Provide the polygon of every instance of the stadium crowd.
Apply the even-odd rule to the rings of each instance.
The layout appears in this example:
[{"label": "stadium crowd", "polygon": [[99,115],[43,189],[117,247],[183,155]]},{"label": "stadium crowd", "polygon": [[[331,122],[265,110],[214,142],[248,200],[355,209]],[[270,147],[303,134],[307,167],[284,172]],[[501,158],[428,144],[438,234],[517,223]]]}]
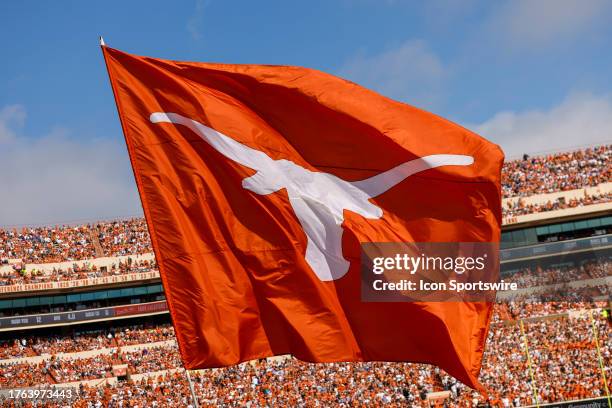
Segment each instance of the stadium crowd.
[{"label": "stadium crowd", "polygon": [[105,254],[112,256],[135,255],[152,252],[149,234],[144,218],[137,218],[133,219],[100,223],[96,226],[99,232],[98,239]]},{"label": "stadium crowd", "polygon": [[497,316],[498,319],[501,314],[503,316],[502,320],[516,320],[532,318],[537,318],[551,316],[559,316],[575,310],[589,310],[600,307],[605,307],[605,302],[577,302],[569,301],[547,302],[525,302],[511,301],[498,305],[498,311],[502,311]]},{"label": "stadium crowd", "polygon": [[[529,405],[539,403],[599,397],[605,394],[590,315],[586,313],[574,318],[567,315],[548,315],[560,311],[547,308],[540,318],[529,317],[523,321],[524,335],[520,325],[506,305],[496,307],[496,318],[490,331],[480,379],[490,393],[488,399],[458,382],[439,369],[423,364],[395,363],[351,363],[311,364],[288,358],[257,361],[227,368],[194,372],[194,387],[201,406],[398,406],[425,407],[428,393],[447,390],[451,394],[446,406],[490,406],[508,407]],[[40,363],[0,363],[0,388],[33,385],[54,382],[62,383],[92,379],[103,379],[112,376],[112,365],[128,363],[130,374],[149,373],[181,367],[175,343],[162,346],[145,346],[139,350],[124,352],[115,347],[111,354],[80,358],[51,356]],[[75,402],[74,407],[187,406],[191,401],[183,371],[147,375],[141,380],[120,382],[114,385],[96,387],[83,385],[78,392],[83,399]],[[173,337],[170,326],[122,328],[114,331],[116,339],[122,337],[116,333],[130,333],[126,341],[140,345]],[[604,366],[610,375],[612,371],[612,333],[608,318],[597,311],[593,315]],[[107,346],[107,336],[102,333],[90,333],[88,339],[77,348],[90,350]],[[66,342],[57,342],[68,350],[75,350]],[[526,343],[531,357],[531,370],[526,355]],[[573,308],[594,306],[573,304]],[[572,306],[566,305],[562,309],[565,313]],[[539,314],[535,303],[532,312]],[[530,369],[535,381],[531,382]]]},{"label": "stadium crowd", "polygon": [[123,274],[142,273],[157,269],[157,265],[155,261],[142,260],[136,261],[132,261],[130,257],[126,263],[121,261],[112,264],[108,267],[98,267],[88,262],[78,263],[75,262],[71,267],[65,268],[59,268],[55,267],[51,270],[46,272],[39,269],[26,269],[23,264],[13,265],[10,271],[4,273],[0,273],[0,286],[4,286],[37,283],[68,281],[74,280],[98,278]]},{"label": "stadium crowd", "polygon": [[[65,383],[85,380],[89,380],[112,377],[112,366],[115,364],[120,364],[119,356],[115,354],[102,354],[91,357],[71,358],[58,358],[52,357],[42,363],[43,371],[51,376],[53,381],[60,383]],[[31,383],[26,386],[32,386],[37,383]]]},{"label": "stadium crowd", "polygon": [[604,194],[590,195],[586,194],[578,199],[572,199],[568,201],[561,198],[541,204],[525,204],[523,198],[513,202],[508,201],[503,210],[504,217],[510,217],[529,214],[538,213],[571,208],[582,207],[589,205],[605,203],[612,201],[612,191]]},{"label": "stadium crowd", "polygon": [[36,227],[5,229],[0,229],[0,260],[18,259],[26,263],[46,263],[83,260],[106,256],[135,255],[152,252],[148,231],[144,218],[135,218],[131,219],[105,222],[75,226]]},{"label": "stadium crowd", "polygon": [[[573,286],[566,283],[560,286],[549,287],[551,286],[534,287],[525,293],[511,291],[501,292],[497,292],[497,300],[510,304],[514,303],[526,309],[529,304],[544,304],[554,303],[556,308],[560,308],[567,304],[571,310],[580,304],[589,305],[611,297],[612,295],[612,286],[609,281],[605,282],[590,283],[583,286]],[[530,315],[524,315],[526,318]]]},{"label": "stadium crowd", "polygon": [[594,279],[612,276],[612,261],[606,258],[602,258],[594,261],[588,261],[578,265],[571,263],[543,268],[539,266],[510,271],[506,271],[502,273],[502,278],[508,282],[516,282],[519,288],[528,288],[549,285],[553,285],[584,280]]},{"label": "stadium crowd", "polygon": [[92,350],[158,342],[169,340],[174,340],[174,330],[170,324],[159,324],[157,325],[132,325],[115,327],[108,329],[90,330],[82,332],[75,332],[69,335],[22,336],[20,339],[0,340],[0,360],[19,357],[34,356],[46,354],[55,355],[59,353],[72,353],[87,350]]},{"label": "stadium crowd", "polygon": [[131,373],[146,373],[159,371],[181,367],[180,357],[178,352],[178,348],[175,346],[159,346],[141,349],[141,350],[123,354],[122,361],[128,364]]},{"label": "stadium crowd", "polygon": [[78,260],[95,258],[97,254],[92,243],[92,231],[90,225],[82,225],[78,226],[67,226],[24,228],[20,230],[14,229],[0,229],[0,260],[19,259],[29,263],[41,263],[60,262],[68,260]]},{"label": "stadium crowd", "polygon": [[504,197],[528,196],[539,194],[577,189],[597,185],[604,182],[609,182],[612,177],[611,153],[612,145],[604,145],[575,151],[532,157],[525,155],[522,160],[505,161],[502,171],[502,192]]}]

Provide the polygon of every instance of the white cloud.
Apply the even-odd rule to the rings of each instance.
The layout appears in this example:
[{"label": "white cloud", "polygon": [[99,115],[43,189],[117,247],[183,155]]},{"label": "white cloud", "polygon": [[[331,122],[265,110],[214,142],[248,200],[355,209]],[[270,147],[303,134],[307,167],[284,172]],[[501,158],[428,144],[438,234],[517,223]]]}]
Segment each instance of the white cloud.
[{"label": "white cloud", "polygon": [[420,107],[430,108],[440,102],[443,93],[442,85],[447,75],[447,71],[438,57],[430,50],[425,42],[420,40],[410,40],[395,48],[372,56],[358,55],[351,59],[340,71],[341,76],[395,99],[401,100]]},{"label": "white cloud", "polygon": [[201,40],[202,36],[200,30],[200,26],[203,24],[204,10],[207,4],[204,0],[196,0],[195,5],[195,9],[193,13],[188,20],[186,27],[193,39],[197,41]]},{"label": "white cloud", "polygon": [[567,149],[582,146],[612,142],[612,99],[608,96],[597,96],[590,94],[572,94],[560,104],[546,111],[534,110],[516,113],[511,111],[500,112],[482,124],[466,126],[481,135],[501,145],[508,158],[516,157],[524,153],[533,153]]},{"label": "white cloud", "polygon": [[25,122],[26,114],[25,109],[20,105],[8,105],[0,110],[0,144],[9,142],[15,139],[16,136],[14,128],[21,128]]},{"label": "white cloud", "polygon": [[[57,129],[44,136],[36,138],[26,137],[20,134],[26,115],[25,109],[17,104],[0,108],[0,225],[11,225],[65,223],[84,220],[88,221],[141,214],[141,208],[125,148],[121,141],[73,139],[67,130]],[[612,142],[612,97],[587,94],[572,94],[558,105],[547,110],[533,110],[520,112],[506,111],[497,114],[483,123],[465,126],[501,145],[508,157],[517,157],[523,153],[533,153],[575,148],[581,146]]]},{"label": "white cloud", "polygon": [[587,32],[599,24],[606,22],[606,17],[612,10],[612,3],[606,0],[512,0],[498,8],[488,23],[491,31],[499,36],[509,45],[516,48],[538,48],[554,45],[563,45],[569,40]]},{"label": "white cloud", "polygon": [[66,129],[57,129],[41,137],[33,138],[20,135],[18,129],[25,118],[25,109],[8,106],[0,111],[0,139],[5,141],[0,146],[0,225],[12,225],[62,223],[84,220],[93,220],[140,214],[141,208],[125,148],[122,143],[115,141],[74,139]]}]

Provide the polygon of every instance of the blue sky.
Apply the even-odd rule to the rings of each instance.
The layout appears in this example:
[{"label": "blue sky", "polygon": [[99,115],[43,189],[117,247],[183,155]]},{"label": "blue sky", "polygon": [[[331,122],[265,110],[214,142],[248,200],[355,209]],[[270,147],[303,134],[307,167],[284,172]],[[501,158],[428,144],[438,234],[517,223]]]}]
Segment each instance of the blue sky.
[{"label": "blue sky", "polygon": [[612,3],[604,0],[517,0],[513,1],[435,0],[425,2],[396,0],[280,1],[112,1],[97,2],[59,1],[47,2],[0,2],[0,180],[5,196],[0,211],[0,225],[59,222],[140,214],[139,206],[97,38],[101,33],[112,47],[138,54],[180,60],[303,65],[340,75],[392,97],[429,110],[471,128],[503,146],[508,156],[612,141],[612,24]]}]

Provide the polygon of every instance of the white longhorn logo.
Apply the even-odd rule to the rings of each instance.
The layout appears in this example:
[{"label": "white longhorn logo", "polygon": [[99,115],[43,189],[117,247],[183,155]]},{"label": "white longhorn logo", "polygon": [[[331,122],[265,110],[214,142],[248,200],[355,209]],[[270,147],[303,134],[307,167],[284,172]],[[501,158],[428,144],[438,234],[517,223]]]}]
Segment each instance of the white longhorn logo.
[{"label": "white longhorn logo", "polygon": [[413,174],[429,169],[447,165],[462,166],[472,165],[473,156],[443,154],[431,155],[409,161],[368,179],[352,182],[348,182],[331,174],[310,171],[286,159],[275,160],[262,152],[244,145],[225,135],[196,121],[175,113],[152,113],[149,120],[153,123],[172,123],[185,126],[203,138],[207,143],[224,156],[233,161],[256,171],[254,175],[242,180],[242,187],[260,195],[267,195],[285,188],[291,205],[307,237],[305,260],[321,281],[328,281],[338,279],[345,275],[349,268],[349,262],[343,257],[342,242],[344,210],[349,210],[369,219],[382,218],[383,210],[368,200],[380,195]]}]

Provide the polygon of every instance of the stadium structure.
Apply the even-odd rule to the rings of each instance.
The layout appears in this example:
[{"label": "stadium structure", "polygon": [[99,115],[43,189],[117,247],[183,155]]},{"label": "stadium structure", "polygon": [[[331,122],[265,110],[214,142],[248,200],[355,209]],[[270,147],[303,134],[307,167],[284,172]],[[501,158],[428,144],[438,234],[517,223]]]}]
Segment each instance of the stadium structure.
[{"label": "stadium structure", "polygon": [[[525,284],[518,297],[505,299],[501,292],[490,330],[480,380],[489,390],[488,398],[475,392],[433,366],[406,363],[357,363],[309,364],[288,357],[255,361],[228,368],[192,372],[193,388],[199,406],[503,406],[575,406],[603,407],[609,404],[612,357],[610,298],[612,274],[612,169],[610,162],[611,145],[512,161],[504,166],[503,230],[501,244],[501,270],[503,279]],[[14,228],[0,230],[0,402],[1,406],[135,407],[174,407],[195,406],[179,356],[162,287],[143,218],[71,226]],[[16,398],[17,391],[56,390],[56,399]]]}]

